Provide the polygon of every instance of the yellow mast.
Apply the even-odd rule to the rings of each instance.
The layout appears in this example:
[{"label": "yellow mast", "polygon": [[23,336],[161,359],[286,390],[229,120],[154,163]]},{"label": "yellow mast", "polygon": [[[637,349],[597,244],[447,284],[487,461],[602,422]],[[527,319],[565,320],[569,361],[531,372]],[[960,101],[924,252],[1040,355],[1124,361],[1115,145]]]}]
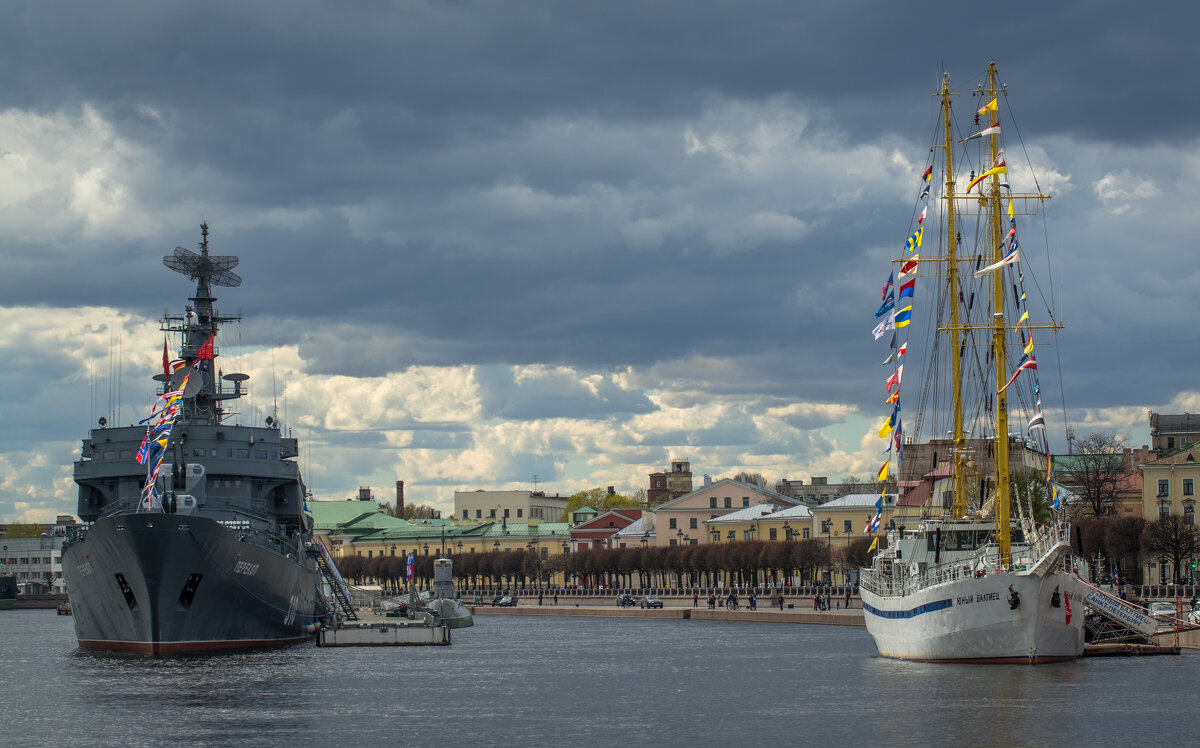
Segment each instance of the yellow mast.
[{"label": "yellow mast", "polygon": [[[1004,274],[999,270],[993,274],[993,354],[997,389],[996,410],[995,484],[994,521],[999,554],[999,563],[1006,568],[1011,566],[1010,490],[1008,421],[1006,393],[1000,390],[1008,376],[1005,349],[1004,296]],[[992,214],[993,262],[998,263],[1003,257],[1000,191],[998,173],[991,176],[992,193],[989,200]],[[996,98],[996,66],[993,60],[988,67],[988,102]],[[999,136],[993,132],[990,137],[990,150],[993,166],[999,151]],[[998,110],[991,110],[990,126],[998,123]]]},{"label": "yellow mast", "polygon": [[954,426],[952,506],[950,515],[956,519],[966,516],[965,478],[963,471],[965,444],[963,421],[961,387],[962,381],[960,352],[962,347],[963,330],[959,319],[959,285],[957,255],[957,242],[955,216],[955,182],[953,166],[953,140],[949,83],[949,75],[944,73],[941,94],[944,130],[945,166],[945,179],[944,198],[946,202],[947,222],[947,272],[949,287],[951,349],[953,422]]}]

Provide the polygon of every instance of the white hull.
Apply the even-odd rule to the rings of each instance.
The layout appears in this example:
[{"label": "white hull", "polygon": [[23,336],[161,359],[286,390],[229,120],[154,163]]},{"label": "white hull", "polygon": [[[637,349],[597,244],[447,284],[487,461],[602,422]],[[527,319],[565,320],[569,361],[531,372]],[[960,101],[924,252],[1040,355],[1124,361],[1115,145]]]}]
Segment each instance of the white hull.
[{"label": "white hull", "polygon": [[[1055,571],[1042,576],[1028,573],[990,573],[981,577],[967,576],[933,585],[905,595],[881,596],[865,588],[860,590],[866,626],[882,657],[921,661],[1036,664],[1074,659],[1082,654],[1084,643],[1084,597],[1071,574]],[[1020,606],[1014,609],[1009,604],[1009,585],[1020,595]],[[1056,587],[1060,591],[1059,608],[1051,603]]]}]

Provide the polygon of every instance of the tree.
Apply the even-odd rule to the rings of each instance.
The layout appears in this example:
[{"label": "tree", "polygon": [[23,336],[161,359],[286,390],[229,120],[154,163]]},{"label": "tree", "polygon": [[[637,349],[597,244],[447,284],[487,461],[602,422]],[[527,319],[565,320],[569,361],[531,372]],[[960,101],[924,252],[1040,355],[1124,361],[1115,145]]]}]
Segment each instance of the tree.
[{"label": "tree", "polygon": [[635,500],[620,494],[609,494],[607,490],[599,487],[589,489],[572,494],[568,499],[565,511],[561,521],[570,521],[570,513],[586,506],[597,510],[602,513],[615,508],[637,508],[645,506],[644,501],[641,505]]},{"label": "tree", "polygon": [[1195,525],[1189,523],[1181,516],[1171,515],[1154,522],[1147,523],[1142,534],[1142,551],[1145,556],[1158,559],[1160,566],[1169,558],[1172,563],[1172,570],[1176,578],[1182,577],[1182,567],[1185,560],[1195,556],[1200,546],[1200,532]]},{"label": "tree", "polygon": [[1024,510],[1031,512],[1034,522],[1038,524],[1048,524],[1052,518],[1052,506],[1049,496],[1049,488],[1045,476],[1040,472],[1024,470],[1011,475],[1010,487],[1011,501],[1020,503]]},{"label": "tree", "polygon": [[1124,438],[1114,434],[1092,433],[1076,442],[1072,454],[1062,461],[1063,469],[1059,471],[1061,480],[1078,492],[1082,502],[1082,507],[1089,516],[1100,517],[1108,516],[1113,513],[1118,485],[1126,475],[1123,452]]},{"label": "tree", "polygon": [[36,523],[14,523],[9,525],[2,538],[8,539],[29,538],[40,537],[44,531],[42,526]]},{"label": "tree", "polygon": [[397,511],[395,505],[386,502],[377,504],[381,511],[391,516],[407,520],[422,519],[439,519],[442,513],[431,504],[405,505],[402,511]]},{"label": "tree", "polygon": [[772,485],[761,473],[753,472],[741,471],[728,478],[749,485],[768,487]]}]

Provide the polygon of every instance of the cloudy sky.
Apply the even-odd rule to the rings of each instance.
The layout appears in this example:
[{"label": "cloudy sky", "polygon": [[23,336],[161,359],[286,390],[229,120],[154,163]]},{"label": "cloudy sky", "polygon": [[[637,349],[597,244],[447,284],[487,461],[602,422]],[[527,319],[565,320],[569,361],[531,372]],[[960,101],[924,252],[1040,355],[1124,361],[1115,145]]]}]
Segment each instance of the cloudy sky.
[{"label": "cloudy sky", "polygon": [[409,499],[451,508],[454,489],[533,487],[565,494],[599,485],[632,494],[673,457],[690,459],[696,475],[755,471],[772,478],[868,476],[877,469],[883,350],[869,336],[882,279],[914,217],[914,183],[929,158],[940,74],[947,70],[965,112],[991,58],[1008,88],[1006,150],[1033,167],[1052,201],[1030,237],[1050,248],[1060,335],[1048,432],[1053,449],[1065,450],[1064,430],[1118,432],[1137,445],[1147,440],[1146,411],[1197,411],[1194,292],[1200,152],[1193,58],[1196,9],[1110,2],[909,4],[881,2],[446,2],[136,3],[116,1],[12,4],[0,29],[0,521],[46,519],[75,509],[71,465],[96,418],[129,424],[144,415],[162,342],[157,321],[165,308],[178,313],[193,287],[160,263],[175,246],[196,247],[201,219],[210,222],[213,253],[240,256],[241,288],[218,290],[220,311],[246,317],[220,337],[222,371],[248,372],[253,395],[237,418],[249,424],[276,411],[302,443],[302,470],[318,498],[346,498],[365,485],[386,499],[396,478],[407,481]]}]

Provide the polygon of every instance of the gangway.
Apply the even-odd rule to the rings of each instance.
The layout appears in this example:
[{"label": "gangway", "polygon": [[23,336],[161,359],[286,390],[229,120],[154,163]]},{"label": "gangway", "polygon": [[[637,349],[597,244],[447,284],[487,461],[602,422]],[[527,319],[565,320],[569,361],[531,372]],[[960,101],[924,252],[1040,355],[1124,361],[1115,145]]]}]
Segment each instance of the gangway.
[{"label": "gangway", "polygon": [[358,620],[352,601],[352,594],[344,581],[323,542],[317,540],[316,547],[310,547],[309,551],[326,580],[334,597],[342,611],[343,616],[348,620]]},{"label": "gangway", "polygon": [[[1091,643],[1129,642],[1135,640],[1151,642],[1155,635],[1171,631],[1163,628],[1166,623],[1152,616],[1143,608],[1079,579],[1077,581],[1084,590],[1084,601],[1097,616],[1088,620],[1087,626]],[[1175,619],[1169,622],[1175,632],[1200,628],[1183,620]]]}]

